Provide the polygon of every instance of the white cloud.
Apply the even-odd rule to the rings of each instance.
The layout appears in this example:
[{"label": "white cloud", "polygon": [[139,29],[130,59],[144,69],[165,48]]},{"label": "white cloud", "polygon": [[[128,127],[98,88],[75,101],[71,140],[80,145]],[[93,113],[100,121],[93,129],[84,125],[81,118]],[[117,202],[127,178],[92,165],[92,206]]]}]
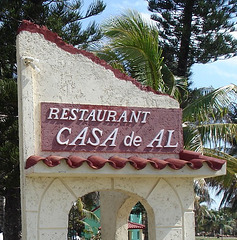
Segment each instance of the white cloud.
[{"label": "white cloud", "polygon": [[233,37],[237,38],[237,31],[235,31],[231,33],[233,36]]},{"label": "white cloud", "polygon": [[115,3],[111,4],[111,6],[115,6],[117,7],[129,9],[143,9],[144,11],[144,7],[146,9],[148,5],[146,1],[139,0],[135,1],[129,1],[125,0],[121,1],[120,2],[119,4],[117,0],[115,0]]},{"label": "white cloud", "polygon": [[215,88],[221,87],[225,85],[227,85],[231,83],[237,84],[237,73],[236,71],[237,57],[234,58],[226,60],[221,60],[213,63],[205,64],[194,64],[192,68],[193,75],[192,75],[191,79],[193,82],[194,87],[207,87],[212,86]]},{"label": "white cloud", "polygon": [[139,12],[148,12],[147,7],[148,6],[147,1],[143,0],[130,1],[126,0],[119,1],[115,0],[106,0],[107,7],[110,7],[112,11],[112,9],[116,12],[122,12],[128,9],[133,10],[137,10]]},{"label": "white cloud", "polygon": [[153,20],[151,20],[151,14],[142,12],[140,12],[141,16],[142,16],[143,20],[152,25],[156,25],[156,22]]},{"label": "white cloud", "polygon": [[224,67],[222,66],[226,67],[228,66],[229,67],[237,67],[237,56],[235,57],[233,57],[228,59],[220,60],[216,62],[215,62],[211,64],[216,64],[217,66]]},{"label": "white cloud", "polygon": [[234,72],[230,72],[224,68],[223,67],[221,68],[217,66],[211,66],[210,69],[210,71],[212,71],[217,75],[221,76],[223,78],[229,78],[237,80],[237,71],[236,73]]}]

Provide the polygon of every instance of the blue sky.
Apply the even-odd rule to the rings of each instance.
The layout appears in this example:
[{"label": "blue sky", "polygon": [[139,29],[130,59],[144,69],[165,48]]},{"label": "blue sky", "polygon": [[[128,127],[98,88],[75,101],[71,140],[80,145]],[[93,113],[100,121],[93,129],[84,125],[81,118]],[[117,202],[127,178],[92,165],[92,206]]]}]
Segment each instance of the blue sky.
[{"label": "blue sky", "polygon": [[[191,80],[193,83],[192,87],[198,87],[196,88],[205,87],[209,87],[211,86],[215,88],[221,87],[232,83],[237,85],[237,57],[226,60],[221,60],[213,63],[203,64],[194,64],[192,68],[193,75],[191,76]],[[98,23],[100,23],[114,16],[119,15],[128,9],[135,10],[143,14],[144,18],[149,19],[151,14],[147,9],[147,0],[135,0],[131,1],[127,0],[102,0],[107,4],[106,8],[103,13],[98,16],[92,18]],[[92,0],[84,0],[85,6],[92,2]],[[237,38],[237,33],[235,35]]]}]

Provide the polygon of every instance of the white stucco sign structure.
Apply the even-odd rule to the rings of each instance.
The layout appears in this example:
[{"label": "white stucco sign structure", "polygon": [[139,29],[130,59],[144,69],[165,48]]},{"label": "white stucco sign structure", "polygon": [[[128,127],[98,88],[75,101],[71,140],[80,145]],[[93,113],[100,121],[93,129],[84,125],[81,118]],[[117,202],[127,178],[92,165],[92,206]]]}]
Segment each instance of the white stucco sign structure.
[{"label": "white stucco sign structure", "polygon": [[193,206],[194,200],[193,179],[225,174],[225,162],[183,149],[182,130],[182,115],[178,102],[169,96],[156,93],[152,89],[142,86],[135,80],[121,73],[90,53],[76,49],[65,43],[54,33],[43,27],[24,21],[20,27],[17,40],[18,84],[19,106],[19,126],[20,146],[23,240],[67,240],[68,216],[71,205],[77,198],[94,191],[100,191],[101,230],[102,240],[126,240],[128,235],[128,216],[133,206],[140,201],[146,209],[148,216],[149,240],[195,240]]}]

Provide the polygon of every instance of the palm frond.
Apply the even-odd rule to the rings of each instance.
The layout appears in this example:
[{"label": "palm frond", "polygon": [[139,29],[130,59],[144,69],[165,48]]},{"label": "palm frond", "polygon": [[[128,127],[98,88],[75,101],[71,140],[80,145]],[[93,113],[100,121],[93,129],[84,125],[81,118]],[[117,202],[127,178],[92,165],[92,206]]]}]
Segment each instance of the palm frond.
[{"label": "palm frond", "polygon": [[195,124],[188,122],[184,122],[183,125],[183,135],[184,147],[185,149],[194,151],[203,153],[203,142],[200,134]]},{"label": "palm frond", "polygon": [[86,218],[92,220],[96,222],[100,222],[100,219],[91,211],[84,209],[83,210],[83,214],[84,218]]},{"label": "palm frond", "polygon": [[166,93],[173,97],[178,101],[181,103],[181,101],[187,97],[188,93],[187,89],[188,83],[187,79],[185,78],[176,77],[164,63],[161,70],[162,78],[165,84],[165,93]]},{"label": "palm frond", "polygon": [[209,123],[207,124],[201,124],[197,126],[199,132],[204,143],[210,143],[211,147],[218,146],[223,148],[223,150],[227,149],[228,145],[232,144],[234,139],[237,140],[237,124],[233,123]]},{"label": "palm frond", "polygon": [[129,11],[121,16],[114,18],[104,25],[104,31],[106,35],[110,39],[109,45],[116,51],[120,53],[119,54],[121,61],[128,61],[128,59],[133,60],[129,64],[131,70],[134,74],[134,77],[143,82],[157,90],[164,92],[164,83],[161,76],[161,65],[163,60],[162,56],[162,50],[159,46],[158,37],[158,33],[155,27],[149,24],[144,21],[139,13],[134,11]]},{"label": "palm frond", "polygon": [[77,219],[77,223],[83,226],[84,226],[84,231],[83,229],[84,232],[93,233],[93,229],[91,225],[84,221],[79,219]]},{"label": "palm frond", "polygon": [[209,121],[211,117],[214,121],[218,116],[223,117],[226,113],[231,104],[235,99],[236,102],[237,92],[237,86],[233,84],[231,84],[217,89],[205,95],[200,97],[200,98],[193,102],[183,109],[183,117],[184,121],[197,121],[202,122]]},{"label": "palm frond", "polygon": [[219,207],[225,206],[229,206],[231,207],[233,211],[237,209],[237,158],[231,156],[224,152],[213,149],[209,149],[205,148],[204,151],[205,155],[211,156],[212,157],[219,158],[223,159],[227,161],[227,171],[226,175],[213,178],[207,179],[208,184],[214,188],[218,190],[217,195],[223,194]]},{"label": "palm frond", "polygon": [[212,157],[222,159],[227,161],[227,173],[225,176],[221,176],[213,179],[213,183],[215,183],[210,185],[214,186],[217,185],[215,181],[222,182],[220,183],[224,186],[227,186],[231,184],[233,181],[233,179],[236,179],[237,167],[237,158],[234,157],[222,151],[219,151],[215,149],[205,148],[204,147],[203,152],[204,154]]},{"label": "palm frond", "polygon": [[207,204],[210,205],[213,201],[210,196],[210,195],[207,183],[206,183],[205,179],[201,178],[202,179],[195,180],[194,183],[194,190],[197,196],[198,196],[198,197],[197,201],[198,200],[197,204],[199,204],[203,202],[209,203]]},{"label": "palm frond", "polygon": [[78,198],[76,202],[76,207],[79,213],[82,214],[84,207],[84,205],[81,199],[82,198]]},{"label": "palm frond", "polygon": [[224,188],[220,188],[219,192],[223,192],[223,196],[221,201],[220,203],[220,207],[223,206],[229,206],[231,207],[233,211],[237,211],[237,178],[235,178],[230,185]]}]

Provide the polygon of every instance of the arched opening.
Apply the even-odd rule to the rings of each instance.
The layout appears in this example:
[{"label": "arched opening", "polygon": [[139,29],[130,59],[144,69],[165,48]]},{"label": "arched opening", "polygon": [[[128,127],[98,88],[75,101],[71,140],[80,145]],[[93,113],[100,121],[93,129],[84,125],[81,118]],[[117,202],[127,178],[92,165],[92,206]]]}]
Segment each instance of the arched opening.
[{"label": "arched opening", "polygon": [[74,202],[73,203],[68,215],[68,240],[79,240],[100,239],[100,213],[99,209],[100,203],[99,196],[99,192],[92,192],[80,197]]},{"label": "arched opening", "polygon": [[128,240],[148,240],[148,217],[147,212],[145,208],[140,201],[136,203],[132,209],[129,216],[128,227]]},{"label": "arched opening", "polygon": [[[136,195],[124,191],[104,190],[93,192],[78,198],[75,202],[72,203],[68,216],[68,240],[102,240],[100,239],[107,240],[122,240],[126,239],[131,240],[142,240],[155,239],[155,233],[148,233],[148,223],[149,225],[149,229],[153,229],[154,221],[153,211],[147,202],[143,199]],[[92,218],[95,213],[98,220]],[[84,212],[86,212],[90,215],[85,215]],[[91,212],[93,216],[90,216]]]}]

